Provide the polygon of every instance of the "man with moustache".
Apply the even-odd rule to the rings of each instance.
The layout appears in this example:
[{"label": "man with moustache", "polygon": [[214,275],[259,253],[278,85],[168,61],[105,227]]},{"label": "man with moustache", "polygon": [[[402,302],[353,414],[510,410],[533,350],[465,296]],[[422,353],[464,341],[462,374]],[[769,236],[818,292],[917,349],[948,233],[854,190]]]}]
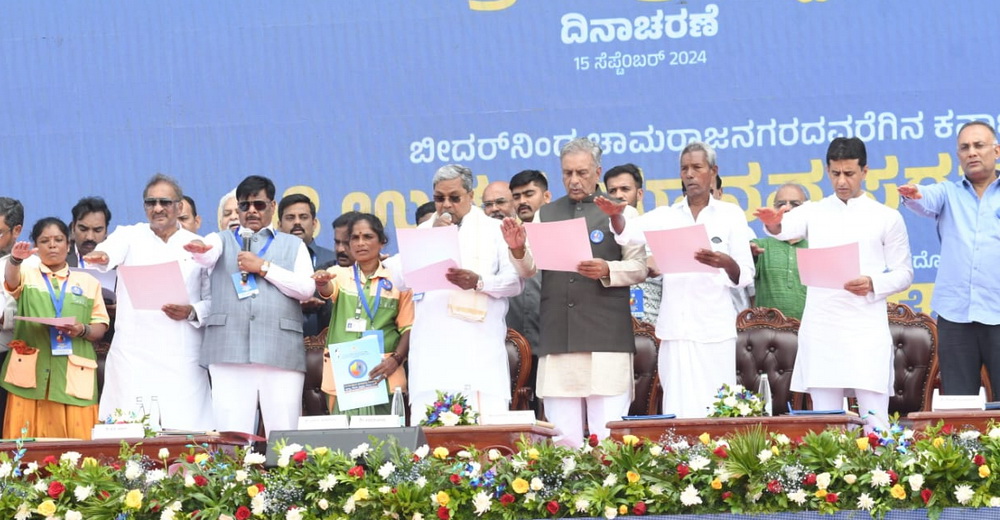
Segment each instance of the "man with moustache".
[{"label": "man with moustache", "polygon": [[551,193],[548,188],[548,182],[545,174],[538,170],[524,170],[512,176],[509,186],[517,215],[521,222],[531,222],[539,208],[551,201]]},{"label": "man with moustache", "polygon": [[[350,211],[342,214],[335,219],[332,224],[334,232],[334,243],[335,247],[334,251],[336,264],[342,267],[349,267],[355,262],[350,252],[350,239],[348,231],[350,223],[361,213],[354,211]],[[331,265],[321,265],[322,269]]]},{"label": "man with moustache", "polygon": [[184,195],[180,203],[178,218],[179,224],[185,229],[193,233],[198,233],[202,220],[198,214],[195,202],[190,196]]},{"label": "man with moustache", "polygon": [[271,225],[275,209],[275,186],[269,178],[253,175],[244,179],[237,188],[236,195],[240,226],[235,231],[223,230],[199,240],[193,240],[185,246],[199,265],[211,269],[211,312],[205,320],[206,327],[201,362],[208,366],[212,381],[213,408],[218,429],[224,431],[254,432],[258,402],[266,431],[295,429],[300,414],[305,365],[302,328],[303,319],[300,302],[309,299],[315,291],[311,259],[304,243],[298,237],[275,230]]},{"label": "man with moustache", "polygon": [[[539,329],[540,317],[541,285],[542,273],[537,271],[533,276],[524,278],[524,290],[519,294],[509,299],[509,309],[506,316],[507,326],[521,333],[533,349],[538,347],[540,339]],[[516,213],[522,222],[529,222],[533,220],[537,211],[551,200],[551,194],[548,189],[548,181],[542,172],[535,170],[524,170],[514,175],[508,184],[516,209]],[[534,388],[537,377],[537,363],[533,362],[530,386]],[[537,362],[537,354],[533,352],[532,356]]]},{"label": "man with moustache", "polygon": [[[297,193],[284,196],[279,203],[278,208],[279,230],[297,236],[304,242],[309,253],[314,271],[333,264],[335,258],[334,252],[315,243],[314,237],[315,227],[317,222],[315,205],[307,195]],[[317,334],[328,324],[332,307],[329,301],[320,298],[315,293],[312,298],[302,303],[304,319],[303,335],[312,336]]]},{"label": "man with moustache", "polygon": [[79,200],[77,204],[71,209],[72,217],[70,225],[71,241],[70,250],[67,256],[67,262],[70,267],[88,268],[84,262],[80,264],[79,259],[93,251],[97,244],[101,242],[107,237],[111,216],[111,212],[103,198],[99,197],[86,197]]},{"label": "man with moustache", "polygon": [[148,223],[120,226],[83,259],[86,263],[103,271],[120,266],[140,266],[176,261],[180,270],[190,304],[168,304],[157,310],[136,309],[122,283],[118,285],[117,315],[114,324],[116,330],[107,359],[99,416],[105,418],[118,409],[125,410],[134,409],[138,397],[148,406],[152,397],[158,397],[161,426],[168,429],[207,431],[214,428],[208,372],[200,365],[202,342],[202,326],[210,310],[207,270],[194,262],[184,246],[200,236],[179,226],[178,218],[183,194],[175,179],[157,173],[147,183],[142,199]]},{"label": "man with moustache", "polygon": [[512,194],[509,188],[509,183],[505,181],[495,181],[488,184],[484,190],[482,195],[483,203],[483,210],[489,217],[501,220],[508,217],[514,217],[513,200]]}]

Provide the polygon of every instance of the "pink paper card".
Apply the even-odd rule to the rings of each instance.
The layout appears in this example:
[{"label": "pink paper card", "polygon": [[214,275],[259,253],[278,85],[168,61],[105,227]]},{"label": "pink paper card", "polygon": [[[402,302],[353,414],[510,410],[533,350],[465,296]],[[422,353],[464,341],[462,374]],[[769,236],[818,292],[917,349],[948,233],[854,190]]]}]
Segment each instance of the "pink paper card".
[{"label": "pink paper card", "polygon": [[837,289],[843,289],[846,282],[858,278],[860,274],[860,259],[858,242],[838,246],[819,248],[797,249],[797,260],[800,279],[803,285],[810,287]]},{"label": "pink paper card", "polygon": [[407,285],[409,285],[409,279],[408,274],[416,270],[447,259],[459,262],[460,256],[458,242],[458,226],[451,225],[427,228],[397,229],[397,241],[403,272],[407,279]]},{"label": "pink paper card", "polygon": [[434,290],[460,290],[460,288],[449,281],[445,278],[448,269],[458,267],[456,263],[453,259],[446,259],[441,261],[430,264],[410,272],[405,275],[406,285],[416,293]]},{"label": "pink paper card", "polygon": [[[584,218],[575,218],[568,220],[551,222],[531,223],[525,223],[524,226],[535,265],[540,270],[576,272],[578,264],[583,261],[593,259],[593,255],[588,238],[589,232]],[[605,240],[614,240],[609,235]]]},{"label": "pink paper card", "polygon": [[696,225],[663,230],[649,231],[644,232],[649,247],[660,271],[665,274],[698,273],[718,273],[719,269],[704,264],[696,260],[694,256],[699,249],[712,249],[704,223]]},{"label": "pink paper card", "polygon": [[165,304],[188,305],[190,301],[178,261],[167,262],[167,263],[147,265],[134,265],[130,266],[122,265],[118,267],[118,276],[124,284],[133,308],[140,310],[153,310],[160,311]]},{"label": "pink paper card", "polygon": [[35,317],[14,316],[15,320],[37,323],[56,327],[63,326],[69,326],[77,323],[76,317],[45,318]]}]

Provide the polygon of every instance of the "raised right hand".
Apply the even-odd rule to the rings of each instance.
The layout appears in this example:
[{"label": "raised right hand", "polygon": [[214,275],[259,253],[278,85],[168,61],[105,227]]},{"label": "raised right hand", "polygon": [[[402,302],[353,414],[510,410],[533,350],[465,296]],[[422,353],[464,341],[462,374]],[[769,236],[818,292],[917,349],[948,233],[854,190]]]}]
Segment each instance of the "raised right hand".
[{"label": "raised right hand", "polygon": [[595,205],[610,217],[622,214],[628,204],[623,201],[620,202],[611,200],[602,196],[594,198]]},{"label": "raised right hand", "polygon": [[766,226],[771,227],[780,225],[783,217],[783,214],[791,209],[791,207],[786,205],[777,210],[769,207],[762,207],[756,210],[753,214]]},{"label": "raised right hand", "polygon": [[37,252],[37,248],[34,248],[31,243],[24,241],[16,242],[11,251],[11,256],[14,258],[22,261],[26,259]]},{"label": "raised right hand", "polygon": [[183,246],[183,249],[191,253],[199,254],[203,254],[210,250],[213,246],[205,244],[202,240],[196,239]]},{"label": "raised right hand", "polygon": [[317,270],[312,276],[316,284],[317,289],[325,288],[336,276],[335,274],[330,272],[326,270]]},{"label": "raised right hand", "polygon": [[109,262],[109,258],[107,254],[103,252],[95,251],[88,254],[83,257],[84,262],[88,264],[101,265],[107,265]]},{"label": "raised right hand", "polygon": [[913,200],[917,200],[922,198],[918,186],[913,184],[906,184],[898,187],[898,191],[901,196]]}]

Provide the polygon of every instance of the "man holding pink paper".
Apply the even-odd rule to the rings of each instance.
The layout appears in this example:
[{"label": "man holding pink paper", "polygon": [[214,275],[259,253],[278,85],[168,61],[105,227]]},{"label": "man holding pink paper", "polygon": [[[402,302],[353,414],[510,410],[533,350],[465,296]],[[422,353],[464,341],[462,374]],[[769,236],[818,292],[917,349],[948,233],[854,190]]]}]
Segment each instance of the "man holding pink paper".
[{"label": "man holding pink paper", "polygon": [[888,427],[888,404],[892,381],[892,341],[887,321],[886,297],[906,289],[912,281],[913,273],[907,231],[900,213],[866,196],[861,185],[867,173],[865,145],[859,138],[841,138],[832,140],[827,152],[827,172],[835,193],[817,202],[807,202],[791,213],[787,209],[760,208],[755,213],[765,225],[767,233],[780,240],[807,238],[811,248],[821,248],[858,243],[860,272],[840,288],[809,286],[799,334],[799,346],[791,383],[791,390],[811,393],[814,410],[840,410],[844,396],[856,396],[868,430]]},{"label": "man holding pink paper", "polygon": [[715,151],[706,143],[692,142],[680,154],[680,176],[685,189],[685,198],[671,206],[662,206],[629,221],[623,217],[624,204],[602,198],[595,201],[611,219],[611,227],[619,244],[649,244],[663,277],[663,298],[656,324],[656,335],[661,341],[658,359],[659,378],[664,391],[662,412],[688,418],[705,417],[719,387],[723,384],[735,385],[736,310],[732,302],[730,288],[745,288],[754,278],[754,266],[749,245],[753,235],[739,206],[713,198],[711,194],[718,172]]}]

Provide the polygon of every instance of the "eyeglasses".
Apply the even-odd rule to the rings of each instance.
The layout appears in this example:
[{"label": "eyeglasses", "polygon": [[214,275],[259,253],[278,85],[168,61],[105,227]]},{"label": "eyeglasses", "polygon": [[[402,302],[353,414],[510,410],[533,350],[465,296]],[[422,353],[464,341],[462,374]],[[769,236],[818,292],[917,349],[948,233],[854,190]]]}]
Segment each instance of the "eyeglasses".
[{"label": "eyeglasses", "polygon": [[802,201],[794,200],[789,201],[783,200],[778,200],[774,202],[774,208],[780,208],[786,205],[790,205],[793,208],[801,206],[803,203]]},{"label": "eyeglasses", "polygon": [[237,205],[238,211],[243,212],[248,211],[251,206],[251,204],[256,211],[261,212],[265,210],[269,206],[270,201],[260,200],[256,200],[252,201],[239,201]]},{"label": "eyeglasses", "polygon": [[439,195],[435,194],[433,198],[434,202],[440,204],[444,203],[447,200],[454,204],[459,204],[462,199],[462,195],[451,195],[449,196]]},{"label": "eyeglasses", "polygon": [[143,201],[145,207],[151,209],[158,205],[165,209],[168,209],[172,208],[174,204],[178,202],[177,200],[162,198],[147,198]]},{"label": "eyeglasses", "polygon": [[488,200],[483,200],[483,208],[488,209],[494,206],[498,207],[505,204],[509,202],[506,198],[499,198],[498,199],[486,201]]}]

